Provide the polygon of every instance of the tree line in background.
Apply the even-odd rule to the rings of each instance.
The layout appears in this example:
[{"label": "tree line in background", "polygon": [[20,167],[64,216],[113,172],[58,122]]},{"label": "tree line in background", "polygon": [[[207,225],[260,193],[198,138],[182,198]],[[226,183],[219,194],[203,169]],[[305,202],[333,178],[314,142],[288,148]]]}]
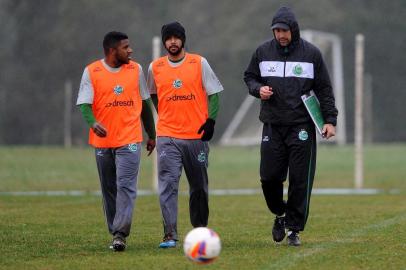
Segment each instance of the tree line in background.
[{"label": "tree line in background", "polygon": [[[152,56],[151,45],[153,36],[160,35],[161,24],[178,19],[186,28],[186,46],[189,51],[198,53],[206,57],[226,89],[221,97],[221,106],[214,137],[218,139],[247,93],[242,77],[252,53],[259,44],[271,37],[270,24],[274,13],[283,3],[291,6],[296,13],[301,29],[312,29],[340,34],[343,42],[346,112],[347,124],[348,136],[351,140],[353,134],[354,58],[354,35],[362,32],[366,38],[365,71],[372,76],[373,110],[373,140],[377,142],[406,141],[406,126],[400,123],[406,110],[402,103],[406,98],[404,68],[406,57],[404,50],[406,27],[402,15],[406,13],[406,1],[395,0],[384,3],[378,0],[344,1],[337,0],[323,1],[311,0],[299,1],[274,1],[260,0],[247,2],[240,0],[215,1],[183,0],[165,1],[161,0],[153,1],[144,0],[134,1],[92,0],[60,1],[44,0],[35,1],[23,0],[0,0],[0,67],[0,144],[63,144],[63,132],[64,85],[68,79],[72,82],[74,93],[71,101],[75,104],[77,91],[84,67],[92,61],[103,57],[102,40],[105,33],[112,30],[124,31],[129,35],[134,57],[143,67],[145,75]],[[73,143],[80,146],[86,143],[87,128],[79,112],[73,105],[72,131]]]}]

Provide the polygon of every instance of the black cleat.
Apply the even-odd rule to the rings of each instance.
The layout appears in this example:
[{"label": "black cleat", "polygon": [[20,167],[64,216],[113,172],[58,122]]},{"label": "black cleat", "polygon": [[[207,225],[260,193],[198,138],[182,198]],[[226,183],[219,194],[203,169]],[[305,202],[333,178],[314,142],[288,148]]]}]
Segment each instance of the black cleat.
[{"label": "black cleat", "polygon": [[125,237],[123,237],[120,235],[115,235],[113,239],[112,245],[112,249],[115,251],[124,251],[126,247],[126,242]]},{"label": "black cleat", "polygon": [[285,217],[283,216],[281,217],[276,217],[274,223],[272,231],[273,240],[276,242],[280,242],[284,239],[286,235],[285,228]]},{"label": "black cleat", "polygon": [[300,246],[301,244],[301,242],[299,237],[299,233],[295,231],[289,231],[288,233],[287,242],[289,246]]}]

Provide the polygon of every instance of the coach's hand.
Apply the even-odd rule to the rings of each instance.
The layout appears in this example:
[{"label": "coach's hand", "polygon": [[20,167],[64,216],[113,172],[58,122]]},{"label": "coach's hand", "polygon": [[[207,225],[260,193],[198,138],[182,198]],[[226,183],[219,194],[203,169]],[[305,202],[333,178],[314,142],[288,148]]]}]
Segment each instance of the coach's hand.
[{"label": "coach's hand", "polygon": [[260,86],[259,93],[262,100],[266,100],[270,99],[270,98],[273,94],[272,87],[268,86],[262,86],[261,88]]},{"label": "coach's hand", "polygon": [[97,136],[102,137],[106,137],[107,135],[107,131],[105,127],[101,124],[97,122],[95,122],[94,124],[93,122],[92,129]]},{"label": "coach's hand", "polygon": [[335,127],[331,124],[326,124],[323,126],[322,133],[324,138],[328,139],[334,136],[335,136],[336,131]]},{"label": "coach's hand", "polygon": [[154,149],[155,149],[156,143],[155,139],[153,139],[149,138],[147,142],[146,148],[148,152],[148,156],[150,156]]},{"label": "coach's hand", "polygon": [[201,138],[202,141],[209,141],[213,136],[214,132],[215,120],[208,118],[204,124],[202,125],[198,131],[198,134],[201,134],[204,130],[204,132]]}]

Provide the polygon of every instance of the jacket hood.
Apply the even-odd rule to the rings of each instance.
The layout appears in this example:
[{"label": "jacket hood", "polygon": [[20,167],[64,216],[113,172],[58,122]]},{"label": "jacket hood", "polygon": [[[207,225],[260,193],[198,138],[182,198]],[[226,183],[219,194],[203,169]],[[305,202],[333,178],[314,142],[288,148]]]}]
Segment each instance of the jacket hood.
[{"label": "jacket hood", "polygon": [[291,28],[290,29],[292,35],[292,39],[291,44],[294,46],[300,39],[300,33],[299,26],[294,13],[293,12],[289,7],[281,7],[275,14],[272,20],[272,25],[274,25],[278,23],[282,23],[287,25]]}]

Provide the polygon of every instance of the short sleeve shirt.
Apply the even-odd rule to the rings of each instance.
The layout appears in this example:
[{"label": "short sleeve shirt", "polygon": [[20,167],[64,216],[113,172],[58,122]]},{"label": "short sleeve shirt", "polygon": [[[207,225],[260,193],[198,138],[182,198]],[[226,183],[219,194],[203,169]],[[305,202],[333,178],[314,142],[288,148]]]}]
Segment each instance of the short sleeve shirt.
[{"label": "short sleeve shirt", "polygon": [[[76,105],[87,104],[93,104],[94,92],[89,73],[87,68],[85,68],[82,77],[81,81],[77,100]],[[146,99],[150,98],[150,95],[146,85],[146,80],[142,68],[138,63],[139,67],[139,79],[140,93],[142,100],[146,100]],[[120,71],[121,67],[117,68],[113,68],[107,65],[103,58],[102,62],[105,68],[109,71],[115,73]]]},{"label": "short sleeve shirt", "polygon": [[[222,85],[207,61],[204,57],[201,57],[202,69],[202,82],[207,94],[208,95],[212,95],[220,92],[224,90],[223,86]],[[152,62],[149,66],[148,70],[147,81],[147,85],[150,94],[155,94],[157,93],[156,89],[156,85],[153,77],[152,66]],[[184,60],[181,61],[177,63],[174,63],[169,61],[170,65],[174,67],[181,65]]]}]

